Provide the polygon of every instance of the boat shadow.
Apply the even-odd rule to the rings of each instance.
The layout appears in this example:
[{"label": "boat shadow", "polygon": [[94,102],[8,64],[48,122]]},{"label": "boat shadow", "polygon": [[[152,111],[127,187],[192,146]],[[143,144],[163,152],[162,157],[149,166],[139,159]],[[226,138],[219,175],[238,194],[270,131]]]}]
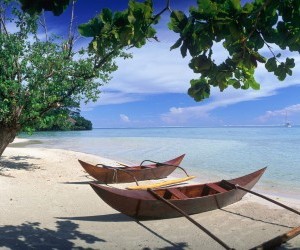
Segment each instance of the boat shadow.
[{"label": "boat shadow", "polygon": [[86,185],[91,183],[93,181],[70,181],[66,182],[59,182],[59,184],[67,184],[80,185],[84,185],[82,184]]},{"label": "boat shadow", "polygon": [[104,183],[102,183],[96,180],[88,175],[84,175],[79,177],[85,178],[89,179],[85,181],[72,181],[58,182],[61,184],[71,184],[78,185],[94,183],[96,184],[100,184],[104,185]]},{"label": "boat shadow", "polygon": [[104,240],[92,235],[83,233],[78,230],[79,225],[73,222],[69,221],[56,221],[56,229],[44,228],[41,227],[39,222],[29,222],[23,223],[19,225],[6,225],[0,226],[0,248],[4,247],[8,249],[41,249],[45,250],[56,249],[84,249],[84,248],[76,246],[73,240],[80,239],[88,244],[92,244],[98,242],[106,242]]},{"label": "boat shadow", "polygon": [[54,217],[57,219],[64,220],[81,221],[106,222],[126,222],[134,220],[130,217],[120,213],[116,213],[114,214],[97,215],[91,216],[86,216],[68,217]]}]

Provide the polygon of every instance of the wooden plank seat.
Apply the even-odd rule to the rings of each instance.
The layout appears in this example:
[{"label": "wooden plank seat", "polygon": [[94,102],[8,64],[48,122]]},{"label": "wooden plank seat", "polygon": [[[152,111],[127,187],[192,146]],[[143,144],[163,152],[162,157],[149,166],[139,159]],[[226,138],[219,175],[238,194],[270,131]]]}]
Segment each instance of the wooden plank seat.
[{"label": "wooden plank seat", "polygon": [[225,189],[214,183],[209,183],[205,185],[219,193],[227,192],[228,190]]},{"label": "wooden plank seat", "polygon": [[189,197],[187,196],[179,190],[177,189],[167,189],[168,193],[169,192],[174,196],[179,199],[188,199]]}]

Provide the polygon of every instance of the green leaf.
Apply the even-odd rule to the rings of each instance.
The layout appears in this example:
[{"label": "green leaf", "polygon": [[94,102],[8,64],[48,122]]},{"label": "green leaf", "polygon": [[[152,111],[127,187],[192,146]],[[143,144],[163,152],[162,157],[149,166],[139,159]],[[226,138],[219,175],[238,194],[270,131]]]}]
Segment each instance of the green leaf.
[{"label": "green leaf", "polygon": [[188,50],[187,45],[184,41],[180,49],[181,53],[183,58],[186,57],[187,53],[187,48]]},{"label": "green leaf", "polygon": [[21,2],[22,6],[22,10],[27,12],[33,15],[37,13],[39,14],[42,10],[49,11],[51,11],[57,16],[61,15],[67,7],[71,1],[69,0],[51,0],[53,1],[37,0],[34,1],[30,0],[18,0]]},{"label": "green leaf", "polygon": [[260,89],[260,85],[257,81],[256,82],[254,78],[252,78],[247,81],[247,82],[251,88],[255,90],[259,90]]},{"label": "green leaf", "polygon": [[113,16],[112,11],[109,9],[106,8],[102,9],[102,11],[100,15],[100,17],[103,22],[107,22],[108,23],[112,22]]},{"label": "green leaf", "polygon": [[86,23],[87,24],[82,24],[78,26],[78,30],[81,35],[87,37],[93,37],[94,33],[92,29],[91,28],[90,24]]},{"label": "green leaf", "polygon": [[234,79],[230,79],[229,81],[228,79],[228,84],[233,86],[235,89],[239,89],[241,86],[240,82],[238,80]]},{"label": "green leaf", "polygon": [[262,48],[263,48],[263,47],[265,44],[265,42],[261,36],[262,35],[257,32],[256,32],[250,37],[249,41],[253,43],[254,44],[250,46],[253,46],[256,51]]},{"label": "green leaf", "polygon": [[282,81],[286,78],[287,72],[285,66],[285,64],[283,63],[281,63],[274,72],[274,73],[278,78],[281,82]]},{"label": "green leaf", "polygon": [[103,24],[98,18],[92,18],[88,23],[82,24],[78,26],[78,30],[81,35],[87,37],[94,37],[98,35],[101,31],[104,25]]},{"label": "green leaf", "polygon": [[212,66],[212,61],[209,59],[204,55],[200,55],[200,56],[192,58],[191,62],[189,63],[189,67],[196,73],[203,73],[209,70]]},{"label": "green leaf", "polygon": [[266,58],[261,55],[257,52],[256,51],[252,51],[251,53],[252,55],[255,59],[256,60],[262,63],[266,63]]},{"label": "green leaf", "polygon": [[244,12],[242,13],[251,13],[252,12],[254,7],[252,3],[246,3],[243,7],[242,11]]},{"label": "green leaf", "polygon": [[147,34],[147,38],[154,38],[156,34],[156,30],[154,28],[150,27],[149,26]]},{"label": "green leaf", "polygon": [[137,19],[133,16],[135,15],[130,14],[129,16],[128,14],[128,20],[130,24],[133,24],[136,20]]},{"label": "green leaf", "polygon": [[294,58],[286,58],[286,62],[285,65],[289,68],[294,68],[295,66]]},{"label": "green leaf", "polygon": [[168,25],[169,29],[173,30],[174,32],[179,33],[184,29],[188,21],[188,20],[185,14],[181,11],[172,11],[171,16],[171,20]]},{"label": "green leaf", "polygon": [[292,76],[292,69],[291,71],[288,67],[288,69],[285,70],[287,70],[287,74],[291,76]]},{"label": "green leaf", "polygon": [[240,10],[241,8],[241,4],[240,0],[230,0],[231,3],[235,10]]},{"label": "green leaf", "polygon": [[200,101],[204,99],[209,97],[210,95],[210,87],[208,83],[203,79],[198,79],[196,80],[194,79],[190,81],[191,86],[188,90],[188,94],[196,100],[194,101]]},{"label": "green leaf", "polygon": [[241,30],[240,32],[239,28],[235,22],[231,22],[228,27],[229,27],[230,34],[234,40],[239,40],[241,36]]},{"label": "green leaf", "polygon": [[91,45],[92,45],[93,50],[96,51],[98,50],[98,45],[97,41],[92,41]]},{"label": "green leaf", "polygon": [[268,59],[267,63],[265,64],[265,68],[270,72],[274,72],[277,68],[276,58],[275,57],[271,57],[273,58]]},{"label": "green leaf", "polygon": [[120,34],[120,41],[123,46],[125,45],[125,46],[130,44],[131,42],[131,40],[134,34],[133,29],[133,27],[128,25],[124,27],[120,30],[119,36]]},{"label": "green leaf", "polygon": [[175,42],[175,44],[170,47],[170,51],[171,50],[175,49],[181,46],[183,40],[184,39],[180,38]]},{"label": "green leaf", "polygon": [[212,0],[197,0],[199,9],[200,14],[201,13],[205,13],[205,15],[210,17],[215,15],[219,12],[218,7],[216,3],[211,1]]}]

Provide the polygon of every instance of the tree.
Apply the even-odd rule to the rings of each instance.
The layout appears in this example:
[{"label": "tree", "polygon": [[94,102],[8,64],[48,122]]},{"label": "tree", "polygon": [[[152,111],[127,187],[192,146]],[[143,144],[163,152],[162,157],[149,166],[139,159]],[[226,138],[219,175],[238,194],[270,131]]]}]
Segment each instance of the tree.
[{"label": "tree", "polygon": [[[145,26],[155,24],[162,13],[169,10],[171,12],[170,17],[169,29],[179,34],[179,38],[170,49],[179,48],[183,57],[189,53],[191,57],[189,66],[195,73],[199,74],[199,78],[190,81],[191,86],[187,93],[197,101],[209,97],[211,87],[217,87],[222,91],[230,86],[239,89],[259,89],[260,85],[253,77],[258,64],[264,64],[266,69],[276,75],[278,79],[283,81],[287,75],[292,75],[292,69],[295,65],[293,58],[285,58],[280,54],[284,51],[300,52],[300,0],[281,0],[277,1],[265,0],[254,0],[242,5],[240,0],[197,0],[197,6],[189,9],[189,16],[179,10],[171,11],[170,0],[166,0],[167,6],[151,19],[153,9],[151,0],[145,0],[144,3],[137,4],[129,0],[129,9],[120,16],[105,9],[100,16],[96,17],[86,24],[81,25],[79,30],[82,35],[94,38],[90,47],[91,52],[102,56],[103,44],[110,42],[115,46],[134,43],[143,46],[146,33],[142,26],[136,27],[136,20],[140,23],[145,23]],[[228,55],[227,59],[217,65],[213,57],[213,46],[217,43],[223,43],[224,53]],[[32,4],[26,4],[23,9],[33,12],[38,9]],[[260,50],[266,46],[270,52],[267,56]],[[48,5],[43,7],[43,1],[39,0],[39,9],[46,7],[51,10]],[[67,7],[67,1],[60,3],[60,9]],[[117,30],[121,30],[119,38],[114,35]],[[106,17],[101,19],[101,15]]]},{"label": "tree", "polygon": [[[30,131],[39,124],[48,123],[47,119],[58,119],[59,116],[46,115],[53,110],[63,110],[64,107],[70,107],[78,106],[81,100],[89,101],[97,99],[100,92],[98,88],[109,80],[111,72],[115,71],[117,68],[113,60],[116,57],[126,57],[128,55],[119,50],[109,54],[109,56],[105,56],[105,51],[102,57],[96,54],[90,53],[84,48],[76,52],[73,51],[74,36],[69,34],[67,41],[57,37],[42,40],[38,38],[38,25],[39,17],[35,14],[30,15],[21,11],[18,5],[13,1],[8,0],[0,2],[0,157],[8,144],[10,144],[21,129]],[[64,111],[59,113],[64,116]]]}]

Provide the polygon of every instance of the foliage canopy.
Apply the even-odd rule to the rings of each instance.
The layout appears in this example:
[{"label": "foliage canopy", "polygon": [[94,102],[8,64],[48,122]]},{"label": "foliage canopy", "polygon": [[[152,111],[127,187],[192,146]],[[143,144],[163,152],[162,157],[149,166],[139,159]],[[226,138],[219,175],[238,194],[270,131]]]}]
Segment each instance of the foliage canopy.
[{"label": "foliage canopy", "polygon": [[[191,86],[187,93],[197,101],[209,97],[211,87],[217,87],[222,91],[230,86],[239,89],[259,89],[260,85],[255,79],[254,74],[259,64],[263,64],[267,70],[275,75],[281,81],[285,79],[287,75],[292,75],[292,69],[295,65],[294,59],[282,56],[283,51],[293,51],[300,52],[300,1],[296,0],[273,1],[269,0],[254,0],[242,5],[240,0],[197,0],[197,6],[190,7],[188,14],[180,10],[172,10],[170,16],[169,28],[180,36],[170,49],[179,49],[183,57],[191,56],[189,66],[195,73],[199,74],[199,78],[190,81]],[[152,1],[137,2],[130,0],[128,10],[113,13],[110,9],[103,9],[101,13],[86,24],[82,24],[79,28],[80,33],[85,36],[94,38],[89,47],[90,52],[102,56],[108,48],[112,50],[129,45],[140,47],[146,43],[146,39],[155,35],[155,31],[152,25],[157,23],[159,16],[164,12],[171,9],[170,0],[166,1],[168,5],[158,14],[154,17]],[[220,42],[224,49],[224,54],[229,55],[223,62],[217,63],[213,56],[213,46]],[[33,5],[26,5],[29,10],[33,10],[37,8]],[[60,2],[60,7],[66,7],[67,2]],[[270,53],[264,53],[263,48],[267,48]]]}]

